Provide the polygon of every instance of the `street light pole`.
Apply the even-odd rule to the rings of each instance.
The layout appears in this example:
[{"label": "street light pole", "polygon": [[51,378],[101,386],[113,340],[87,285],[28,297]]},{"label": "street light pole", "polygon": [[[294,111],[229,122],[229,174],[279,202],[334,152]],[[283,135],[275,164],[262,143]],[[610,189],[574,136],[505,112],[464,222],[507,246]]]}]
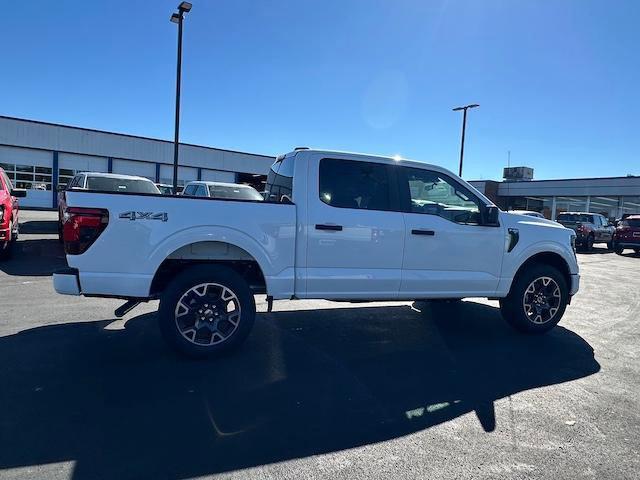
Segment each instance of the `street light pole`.
[{"label": "street light pole", "polygon": [[477,104],[471,104],[465,106],[453,108],[452,111],[458,111],[463,110],[463,122],[462,127],[461,146],[460,153],[459,172],[459,176],[462,177],[462,172],[464,151],[465,135],[466,128],[467,110],[471,108],[475,108],[480,106]]},{"label": "street light pole", "polygon": [[182,1],[178,7],[178,12],[172,14],[170,21],[178,24],[178,36],[177,59],[176,86],[175,115],[174,155],[173,172],[173,188],[174,194],[177,193],[178,181],[178,168],[179,146],[179,133],[180,111],[181,76],[182,50],[182,39],[184,14],[190,11],[192,7],[191,3]]}]

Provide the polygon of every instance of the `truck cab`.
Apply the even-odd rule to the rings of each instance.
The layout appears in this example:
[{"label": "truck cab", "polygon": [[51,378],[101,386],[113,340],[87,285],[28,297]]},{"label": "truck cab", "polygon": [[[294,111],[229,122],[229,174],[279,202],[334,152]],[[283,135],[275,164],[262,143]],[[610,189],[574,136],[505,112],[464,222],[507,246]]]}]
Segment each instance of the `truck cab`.
[{"label": "truck cab", "polygon": [[490,200],[454,174],[441,167],[420,162],[353,153],[304,149],[278,157],[270,170],[263,199],[255,200],[157,196],[69,191],[67,200],[75,214],[68,221],[96,225],[95,235],[84,236],[79,248],[73,234],[81,229],[65,227],[69,269],[54,276],[54,285],[59,293],[122,297],[131,300],[160,299],[159,321],[166,339],[178,350],[189,355],[213,355],[232,350],[242,342],[250,330],[255,313],[254,293],[265,293],[269,299],[322,299],[348,301],[455,299],[478,297],[499,299],[505,319],[520,332],[543,333],[557,324],[580,283],[574,248],[575,234],[554,221],[501,212]]}]

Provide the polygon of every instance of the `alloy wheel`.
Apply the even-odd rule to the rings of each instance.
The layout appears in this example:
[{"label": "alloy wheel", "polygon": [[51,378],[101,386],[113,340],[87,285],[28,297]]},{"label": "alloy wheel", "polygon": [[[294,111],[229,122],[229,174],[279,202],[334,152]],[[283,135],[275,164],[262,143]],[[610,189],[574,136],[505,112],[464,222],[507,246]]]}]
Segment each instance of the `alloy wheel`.
[{"label": "alloy wheel", "polygon": [[544,276],[534,279],[525,291],[523,298],[523,306],[525,314],[532,323],[539,324],[543,324],[552,320],[558,311],[561,303],[561,291],[559,286],[555,280],[550,277]]},{"label": "alloy wheel", "polygon": [[175,322],[179,331],[184,338],[195,345],[206,346],[217,345],[229,339],[238,328],[241,316],[240,302],[236,294],[226,286],[215,283],[203,283],[192,287],[183,294],[178,301],[175,310]]}]

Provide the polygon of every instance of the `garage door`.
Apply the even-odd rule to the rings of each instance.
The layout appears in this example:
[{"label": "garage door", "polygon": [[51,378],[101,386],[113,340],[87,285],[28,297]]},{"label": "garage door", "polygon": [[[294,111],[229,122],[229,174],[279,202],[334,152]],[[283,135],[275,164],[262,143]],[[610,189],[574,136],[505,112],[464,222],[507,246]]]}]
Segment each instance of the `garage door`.
[{"label": "garage door", "polygon": [[131,175],[146,177],[153,181],[155,181],[156,168],[155,163],[136,161],[122,160],[114,159],[113,162],[112,169],[113,173]]},{"label": "garage door", "polygon": [[[178,185],[183,185],[187,182],[197,180],[197,168],[185,167],[178,167]],[[169,165],[161,165],[160,170],[160,183],[171,184],[173,183],[173,166]]]}]

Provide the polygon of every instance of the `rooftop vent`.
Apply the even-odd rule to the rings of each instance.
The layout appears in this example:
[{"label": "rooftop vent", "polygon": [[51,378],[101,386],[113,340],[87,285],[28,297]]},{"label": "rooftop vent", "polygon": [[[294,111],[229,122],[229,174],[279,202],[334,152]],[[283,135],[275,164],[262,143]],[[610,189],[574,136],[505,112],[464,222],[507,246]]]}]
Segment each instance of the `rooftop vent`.
[{"label": "rooftop vent", "polygon": [[533,176],[534,172],[533,168],[522,166],[517,167],[505,167],[503,170],[503,177],[505,181],[519,182],[520,181],[529,181],[533,180]]}]

